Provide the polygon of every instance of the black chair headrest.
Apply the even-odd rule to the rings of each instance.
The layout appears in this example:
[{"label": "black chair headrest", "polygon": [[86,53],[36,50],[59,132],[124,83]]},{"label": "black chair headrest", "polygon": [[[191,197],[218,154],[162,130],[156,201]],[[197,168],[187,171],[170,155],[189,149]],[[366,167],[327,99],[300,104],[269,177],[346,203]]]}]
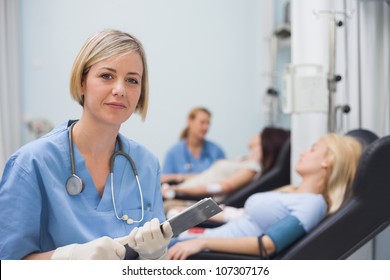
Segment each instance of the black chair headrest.
[{"label": "black chair headrest", "polygon": [[244,206],[246,199],[251,195],[255,193],[260,192],[269,191],[288,184],[290,183],[290,160],[291,144],[290,139],[287,139],[283,145],[282,149],[281,149],[275,164],[269,171],[263,174],[258,178],[250,183],[246,186],[227,196],[227,198],[222,202],[223,204],[239,208]]},{"label": "black chair headrest", "polygon": [[378,139],[379,139],[378,134],[377,136],[374,132],[364,129],[353,129],[355,130],[351,130],[345,134],[352,137],[353,137],[359,141],[362,145],[364,149],[373,142]]}]

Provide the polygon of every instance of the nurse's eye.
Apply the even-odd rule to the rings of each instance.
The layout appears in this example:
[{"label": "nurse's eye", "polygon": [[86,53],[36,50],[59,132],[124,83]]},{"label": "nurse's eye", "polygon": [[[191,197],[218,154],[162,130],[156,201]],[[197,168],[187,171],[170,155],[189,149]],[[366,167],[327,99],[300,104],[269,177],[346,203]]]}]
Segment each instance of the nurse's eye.
[{"label": "nurse's eye", "polygon": [[102,78],[108,80],[108,79],[112,79],[113,78],[111,74],[105,73],[104,73],[99,76]]},{"label": "nurse's eye", "polygon": [[127,83],[128,82],[131,84],[139,84],[138,80],[134,78],[131,78],[127,79]]}]

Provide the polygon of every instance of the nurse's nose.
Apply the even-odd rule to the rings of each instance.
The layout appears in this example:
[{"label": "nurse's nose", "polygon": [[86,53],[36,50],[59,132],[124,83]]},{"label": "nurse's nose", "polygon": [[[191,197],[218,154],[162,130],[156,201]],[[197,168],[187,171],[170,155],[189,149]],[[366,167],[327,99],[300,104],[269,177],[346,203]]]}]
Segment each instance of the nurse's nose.
[{"label": "nurse's nose", "polygon": [[112,94],[117,96],[121,96],[122,97],[126,95],[126,89],[124,83],[120,82],[116,82],[112,90]]}]

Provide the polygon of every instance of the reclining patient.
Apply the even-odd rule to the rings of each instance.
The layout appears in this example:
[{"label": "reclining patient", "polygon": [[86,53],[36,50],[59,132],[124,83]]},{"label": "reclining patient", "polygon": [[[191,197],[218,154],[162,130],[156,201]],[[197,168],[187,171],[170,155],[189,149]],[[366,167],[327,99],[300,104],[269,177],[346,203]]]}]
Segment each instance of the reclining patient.
[{"label": "reclining patient", "polygon": [[277,190],[255,194],[248,198],[245,204],[245,215],[216,228],[205,229],[202,234],[192,234],[186,231],[173,241],[168,253],[169,259],[185,259],[189,256],[206,249],[216,251],[230,253],[259,255],[263,257],[267,257],[280,252],[315,227],[326,216],[335,212],[343,202],[346,191],[351,186],[362,150],[360,144],[353,137],[328,134],[319,139],[309,150],[302,153],[300,158],[296,165],[296,170],[302,179],[300,184],[296,186],[289,185]]},{"label": "reclining patient", "polygon": [[165,199],[170,199],[174,198],[176,194],[181,194],[199,197],[203,197],[212,195],[216,201],[220,201],[225,195],[238,189],[244,186],[273,167],[284,143],[289,137],[289,132],[280,128],[266,127],[260,134],[256,134],[251,140],[248,146],[249,150],[249,154],[243,158],[237,159],[226,159],[220,160],[215,163],[207,170],[186,180],[182,183],[177,185],[171,186],[164,184],[162,192]]}]

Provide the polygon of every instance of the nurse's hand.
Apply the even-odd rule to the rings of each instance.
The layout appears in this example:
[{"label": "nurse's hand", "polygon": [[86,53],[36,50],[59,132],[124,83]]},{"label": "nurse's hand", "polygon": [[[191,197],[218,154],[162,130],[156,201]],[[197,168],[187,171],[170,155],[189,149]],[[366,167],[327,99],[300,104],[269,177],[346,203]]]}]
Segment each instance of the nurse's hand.
[{"label": "nurse's hand", "polygon": [[107,236],[102,237],[94,240],[87,243],[81,244],[72,244],[65,246],[57,248],[54,252],[51,258],[53,260],[123,260],[125,256],[126,252],[124,245],[117,241]]},{"label": "nurse's hand", "polygon": [[156,217],[149,222],[146,222],[143,226],[139,228],[137,227],[133,229],[128,237],[128,244],[134,251],[138,252],[140,259],[156,260],[157,259],[165,259],[167,251],[167,246],[171,239],[173,235],[172,229],[169,222],[164,222],[161,229],[159,221]]}]

